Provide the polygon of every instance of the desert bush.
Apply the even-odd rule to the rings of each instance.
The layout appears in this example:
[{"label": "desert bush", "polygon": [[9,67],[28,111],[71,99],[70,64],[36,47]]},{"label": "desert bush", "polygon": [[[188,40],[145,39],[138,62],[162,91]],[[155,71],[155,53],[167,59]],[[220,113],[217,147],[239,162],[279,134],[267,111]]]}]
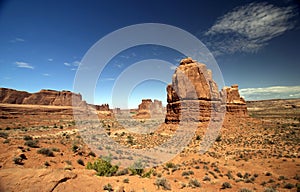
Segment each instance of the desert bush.
[{"label": "desert bush", "polygon": [[211,180],[210,177],[208,177],[207,175],[203,177],[203,181],[210,181]]},{"label": "desert bush", "polygon": [[48,148],[42,148],[37,151],[38,154],[42,154],[49,157],[54,157],[54,154],[52,150]]},{"label": "desert bush", "polygon": [[96,154],[92,151],[91,150],[88,154],[89,156],[96,157]]},{"label": "desert bush", "polygon": [[277,190],[271,187],[267,188],[265,188],[264,192],[277,192]]},{"label": "desert bush", "polygon": [[188,186],[194,188],[201,187],[201,186],[200,182],[196,179],[190,179],[189,182]]},{"label": "desert bush", "polygon": [[115,175],[118,170],[118,166],[117,165],[113,165],[109,162],[111,161],[106,161],[102,159],[97,159],[94,163],[88,162],[86,168],[89,169],[93,169],[97,171],[97,175],[100,176],[111,176]]},{"label": "desert bush", "polygon": [[218,142],[222,141],[222,136],[220,135],[218,135],[216,139],[216,142]]},{"label": "desert bush", "polygon": [[8,133],[4,132],[0,132],[0,137],[3,137],[1,138],[7,139],[8,137]]},{"label": "desert bush", "polygon": [[46,167],[50,166],[50,164],[47,160],[44,164]]},{"label": "desert bush", "polygon": [[110,192],[113,192],[113,189],[111,184],[109,182],[107,185],[103,186],[103,190],[106,190]]},{"label": "desert bush", "polygon": [[29,140],[33,140],[33,137],[28,135],[26,135],[22,138],[26,141]]},{"label": "desert bush", "polygon": [[9,139],[5,139],[3,142],[3,144],[6,144],[10,142],[10,140]]},{"label": "desert bush", "polygon": [[131,175],[138,175],[142,176],[142,175],[144,172],[144,164],[143,166],[142,161],[139,160],[133,163],[133,165],[128,169],[131,171]]},{"label": "desert bush", "polygon": [[268,176],[272,176],[273,175],[269,172],[265,172],[267,173],[264,175]]},{"label": "desert bush", "polygon": [[84,166],[85,165],[83,160],[82,159],[78,159],[77,162],[78,164]]},{"label": "desert bush", "polygon": [[51,149],[52,151],[56,152],[60,152],[60,149],[59,148],[55,148],[55,147]]},{"label": "desert bush", "polygon": [[72,145],[72,150],[74,153],[78,151],[79,147],[75,144]]},{"label": "desert bush", "polygon": [[222,189],[231,188],[232,188],[231,184],[227,182],[224,182],[222,185]]},{"label": "desert bush", "polygon": [[126,178],[122,181],[125,183],[129,183],[129,180],[130,179]]},{"label": "desert bush", "polygon": [[25,141],[24,145],[25,145],[32,148],[38,148],[39,147],[38,144],[38,140],[28,140],[26,141]]},{"label": "desert bush", "polygon": [[290,183],[286,183],[284,186],[284,188],[289,189],[291,189],[295,187],[295,185]]},{"label": "desert bush", "polygon": [[20,157],[14,157],[13,160],[14,163],[18,165],[23,165],[22,160],[22,158]]},{"label": "desert bush", "polygon": [[129,172],[127,168],[120,170],[116,172],[116,176],[127,175]]},{"label": "desert bush", "polygon": [[246,188],[243,188],[238,191],[240,192],[251,192],[253,191]]},{"label": "desert bush", "polygon": [[162,177],[161,178],[157,178],[155,182],[155,184],[158,188],[159,190],[160,188],[161,187],[165,190],[171,190],[171,186],[170,185],[166,179],[167,178]]},{"label": "desert bush", "polygon": [[169,163],[166,163],[166,167],[169,168],[175,168],[177,166],[173,163],[171,162],[167,162]]}]

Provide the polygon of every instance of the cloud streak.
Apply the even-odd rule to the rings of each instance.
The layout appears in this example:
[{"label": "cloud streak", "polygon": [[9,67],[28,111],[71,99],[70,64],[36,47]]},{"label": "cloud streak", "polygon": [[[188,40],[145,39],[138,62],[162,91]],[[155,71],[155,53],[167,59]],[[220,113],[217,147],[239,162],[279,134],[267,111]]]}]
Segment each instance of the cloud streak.
[{"label": "cloud streak", "polygon": [[257,100],[276,99],[296,98],[300,98],[300,86],[271,86],[273,87],[257,88],[250,88],[240,89],[239,91],[241,95],[242,96],[247,100]]},{"label": "cloud streak", "polygon": [[285,7],[277,7],[271,4],[265,3],[250,3],[250,4],[236,8],[219,18],[216,22],[204,35],[207,46],[213,49],[217,54],[232,54],[238,52],[256,52],[263,47],[267,45],[270,40],[281,35],[287,31],[293,29],[295,26],[295,22],[291,20],[297,15],[297,12],[293,6]]},{"label": "cloud streak", "polygon": [[24,62],[23,62],[18,61],[14,63],[18,66],[17,67],[21,68],[25,68],[34,69],[34,67],[28,63]]}]

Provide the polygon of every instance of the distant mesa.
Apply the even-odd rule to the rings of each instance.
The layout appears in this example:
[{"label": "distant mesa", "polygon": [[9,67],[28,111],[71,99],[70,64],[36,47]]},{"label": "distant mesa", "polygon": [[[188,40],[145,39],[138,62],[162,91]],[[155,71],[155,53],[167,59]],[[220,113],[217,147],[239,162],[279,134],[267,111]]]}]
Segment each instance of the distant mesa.
[{"label": "distant mesa", "polygon": [[238,90],[238,86],[234,84],[231,88],[225,87],[220,93],[217,85],[212,78],[212,74],[211,70],[207,69],[205,64],[200,63],[190,58],[186,58],[181,60],[172,77],[172,84],[167,85],[167,112],[165,120],[166,123],[177,123],[181,121],[198,121],[203,122],[212,119],[215,121],[219,119],[222,112],[226,109],[226,112],[235,115],[243,116],[247,115],[247,111],[246,102],[240,96]]},{"label": "distant mesa", "polygon": [[12,89],[4,88],[0,88],[0,103],[15,104],[21,104],[42,105],[64,106],[72,106],[72,102],[75,102],[80,105],[86,105],[86,102],[82,100],[82,98],[81,94],[73,93],[70,91],[58,91],[46,89],[43,89],[36,93],[29,93],[24,91],[20,91]]},{"label": "distant mesa", "polygon": [[142,103],[140,105],[139,103],[138,109],[136,113],[133,117],[133,118],[138,119],[147,119],[160,117],[164,115],[164,109],[161,101],[155,99],[152,103],[152,100],[150,99],[142,99]]}]

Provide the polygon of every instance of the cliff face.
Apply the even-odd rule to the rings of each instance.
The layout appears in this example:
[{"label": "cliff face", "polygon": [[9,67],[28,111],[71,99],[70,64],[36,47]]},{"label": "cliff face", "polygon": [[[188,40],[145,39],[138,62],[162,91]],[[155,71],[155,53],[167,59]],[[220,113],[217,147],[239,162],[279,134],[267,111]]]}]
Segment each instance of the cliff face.
[{"label": "cliff face", "polygon": [[137,113],[134,117],[134,118],[141,119],[147,119],[162,116],[164,112],[162,104],[162,102],[158,100],[154,100],[153,103],[151,99],[143,99],[141,104],[139,104],[138,108]]},{"label": "cliff face", "polygon": [[82,96],[79,94],[73,93],[69,91],[64,91],[46,90],[42,90],[36,93],[29,93],[24,91],[20,91],[11,89],[4,88],[0,88],[0,103],[17,104],[26,104],[41,105],[45,105],[66,106],[71,106],[72,104],[73,98],[76,103],[80,103],[84,101],[82,101]]},{"label": "cliff face", "polygon": [[165,120],[166,123],[177,123],[181,121],[198,121],[202,122],[212,120],[217,121],[219,116],[218,113],[224,112],[226,104],[226,112],[231,114],[242,115],[247,115],[247,109],[245,101],[240,96],[238,92],[238,86],[234,85],[230,88],[225,88],[219,93],[217,85],[212,78],[212,72],[206,68],[206,65],[198,62],[190,58],[186,58],[181,61],[172,77],[172,84],[167,85],[167,112]]}]

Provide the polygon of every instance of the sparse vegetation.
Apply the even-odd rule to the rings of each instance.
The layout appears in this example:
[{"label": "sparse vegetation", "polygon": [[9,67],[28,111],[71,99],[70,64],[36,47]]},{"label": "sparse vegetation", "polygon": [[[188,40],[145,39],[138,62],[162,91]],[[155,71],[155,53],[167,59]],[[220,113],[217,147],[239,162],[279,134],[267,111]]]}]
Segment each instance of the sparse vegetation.
[{"label": "sparse vegetation", "polygon": [[118,166],[116,165],[112,165],[110,162],[99,158],[95,161],[93,162],[95,163],[88,162],[86,166],[87,169],[93,169],[97,171],[97,175],[100,176],[111,176],[115,175],[118,170]]},{"label": "sparse vegetation", "polygon": [[196,179],[190,179],[189,182],[188,186],[193,188],[197,188],[202,186],[201,185],[200,182]]},{"label": "sparse vegetation", "polygon": [[1,138],[7,139],[8,137],[8,133],[4,132],[0,132],[0,137],[3,137]]},{"label": "sparse vegetation", "polygon": [[171,186],[168,182],[166,178],[162,177],[161,178],[157,178],[155,182],[155,184],[158,188],[159,190],[160,188],[161,186],[163,190],[171,190]]},{"label": "sparse vegetation", "polygon": [[113,192],[113,189],[111,184],[109,182],[107,185],[103,186],[103,190],[106,190],[110,192]]},{"label": "sparse vegetation", "polygon": [[82,159],[78,159],[77,162],[78,164],[84,166],[85,165],[83,160]]},{"label": "sparse vegetation", "polygon": [[227,182],[224,182],[222,185],[222,189],[231,188],[232,188],[231,184]]},{"label": "sparse vegetation", "polygon": [[25,145],[32,148],[39,148],[38,144],[38,140],[26,140],[24,144]]},{"label": "sparse vegetation", "polygon": [[42,154],[49,157],[54,157],[54,154],[52,150],[48,148],[42,148],[37,151],[38,154]]}]

